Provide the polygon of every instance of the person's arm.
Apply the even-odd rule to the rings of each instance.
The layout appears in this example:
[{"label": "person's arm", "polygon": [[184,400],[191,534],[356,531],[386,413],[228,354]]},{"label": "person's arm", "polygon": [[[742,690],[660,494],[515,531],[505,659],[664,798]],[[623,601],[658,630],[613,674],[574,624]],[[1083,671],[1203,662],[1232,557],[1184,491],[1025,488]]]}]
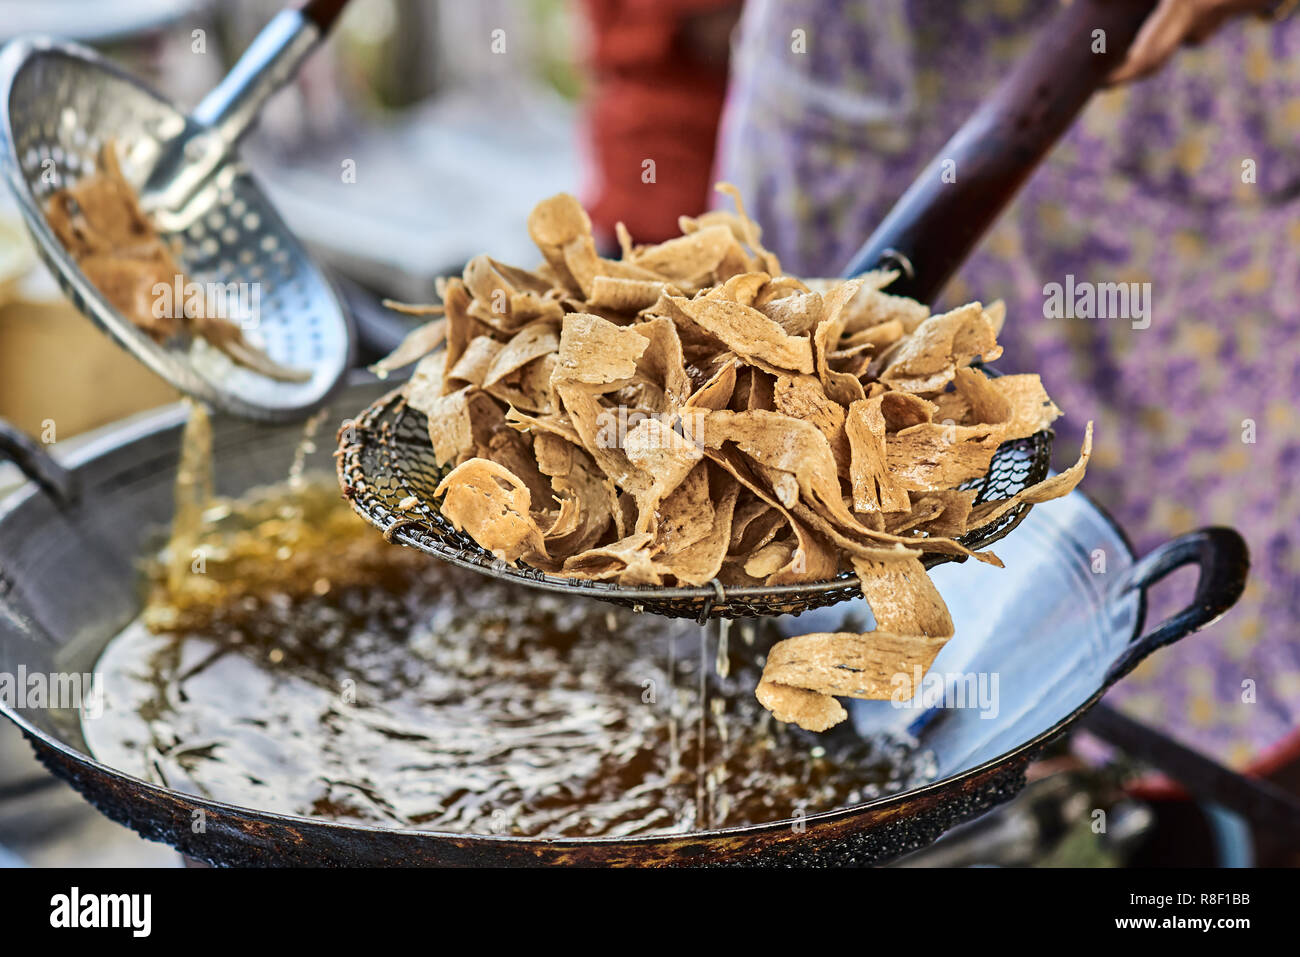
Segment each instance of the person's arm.
[{"label": "person's arm", "polygon": [[1110,84],[1122,84],[1145,77],[1159,70],[1181,45],[1201,43],[1229,20],[1247,14],[1279,19],[1288,15],[1300,5],[1300,0],[1161,0],[1160,4],[1143,25],[1124,62],[1109,78]]}]

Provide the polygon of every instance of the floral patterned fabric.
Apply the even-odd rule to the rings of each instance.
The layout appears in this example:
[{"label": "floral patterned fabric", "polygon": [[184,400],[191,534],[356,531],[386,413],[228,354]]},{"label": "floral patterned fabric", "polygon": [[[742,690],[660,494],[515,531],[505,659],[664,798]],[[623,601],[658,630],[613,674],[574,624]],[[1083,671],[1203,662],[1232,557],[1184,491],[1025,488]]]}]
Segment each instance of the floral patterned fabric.
[{"label": "floral patterned fabric", "polygon": [[[1241,603],[1210,630],[1153,656],[1111,694],[1125,710],[1238,767],[1300,724],[1300,360],[1300,17],[1276,25],[1249,19],[1230,24],[1202,47],[1185,50],[1154,79],[1099,94],[948,288],[944,302],[1007,300],[1004,371],[1037,370],[1067,415],[1058,425],[1060,459],[1073,461],[1086,420],[1097,420],[1097,454],[1082,488],[1120,521],[1140,554],[1183,532],[1208,524],[1229,524],[1246,535],[1252,555],[1252,577]],[[786,269],[801,275],[837,274],[918,172],[1006,72],[1057,6],[1052,0],[750,0],[736,42],[732,83],[720,144],[718,177],[737,183]],[[1123,319],[1046,318],[1044,285],[1075,282],[1151,282],[1151,324],[1143,330]],[[1147,622],[1185,603],[1192,579],[1180,576],[1157,592]]]}]

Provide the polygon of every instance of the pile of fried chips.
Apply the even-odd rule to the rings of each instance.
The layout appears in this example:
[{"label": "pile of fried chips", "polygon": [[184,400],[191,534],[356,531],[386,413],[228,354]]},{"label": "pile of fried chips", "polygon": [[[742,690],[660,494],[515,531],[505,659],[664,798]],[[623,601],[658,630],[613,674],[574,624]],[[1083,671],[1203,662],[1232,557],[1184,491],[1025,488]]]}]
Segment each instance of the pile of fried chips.
[{"label": "pile of fried chips", "polygon": [[122,174],[113,142],[106,142],[100,150],[99,169],[71,186],[52,193],[46,205],[46,220],[86,277],[115,308],[156,342],[164,342],[182,331],[200,337],[244,367],[279,381],[303,382],[311,378],[310,372],[282,366],[250,343],[237,324],[186,301],[164,310],[156,308],[159,287],[184,289],[188,283],[171,248],[163,240],[141,208],[134,189]]},{"label": "pile of fried chips", "polygon": [[785,277],[730,187],[738,210],[681,219],[682,237],[638,247],[620,227],[621,259],[599,257],[588,218],[573,196],[557,195],[535,207],[527,226],[545,261],[531,272],[479,256],[441,287],[442,306],[394,306],[416,314],[445,313],[417,330],[377,368],[383,372],[420,361],[403,393],[409,406],[426,414],[436,459],[451,470],[437,490],[442,514],[496,557],[561,575],[639,585],[776,585],[824,580],[854,569],[878,626],[869,634],[819,634],[787,639],[772,648],[757,696],[778,718],[821,731],[847,716],[835,696],[890,697],[892,675],[926,669],[953,632],[950,616],[919,560],[923,552],[959,553],[1000,565],[992,553],[973,553],[955,539],[1017,505],[1063,496],[1080,481],[1090,452],[1091,432],[1076,466],[1009,499],[975,504],[976,491],[959,487],[984,475],[999,444],[1044,430],[1060,414],[1035,374],[989,378],[971,363],[996,359],[1004,308],[972,303],[937,316],[915,301],[883,291],[896,276],[882,271],[847,281]]}]

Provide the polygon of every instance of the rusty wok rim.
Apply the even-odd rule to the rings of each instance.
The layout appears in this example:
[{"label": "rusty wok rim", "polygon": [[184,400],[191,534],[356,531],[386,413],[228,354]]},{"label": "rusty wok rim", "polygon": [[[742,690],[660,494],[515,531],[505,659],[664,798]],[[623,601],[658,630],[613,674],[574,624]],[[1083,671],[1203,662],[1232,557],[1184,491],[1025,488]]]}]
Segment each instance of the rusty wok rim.
[{"label": "rusty wok rim", "polygon": [[[646,847],[724,842],[730,839],[790,832],[796,823],[807,826],[843,824],[862,815],[933,798],[942,799],[981,777],[990,777],[1031,759],[1036,752],[1066,731],[1100,700],[1110,686],[1105,684],[1076,709],[1049,728],[1011,750],[958,774],[859,804],[763,823],[659,835],[635,835],[621,838],[500,835],[405,828],[339,822],[236,805],[148,782],[101,762],[36,727],[1,704],[0,712],[21,729],[47,768],[71,786],[101,812],[116,820],[93,799],[78,777],[61,775],[40,752],[49,748],[84,771],[112,779],[129,788],[248,822],[254,820],[275,824],[293,831],[323,829],[350,836],[369,835],[424,841],[452,841],[466,846],[481,842],[506,847],[572,850],[627,846]],[[1021,779],[1013,791],[991,801],[989,807],[1008,799],[1024,786]],[[153,838],[176,846],[171,836]],[[140,831],[134,819],[120,822]]]}]

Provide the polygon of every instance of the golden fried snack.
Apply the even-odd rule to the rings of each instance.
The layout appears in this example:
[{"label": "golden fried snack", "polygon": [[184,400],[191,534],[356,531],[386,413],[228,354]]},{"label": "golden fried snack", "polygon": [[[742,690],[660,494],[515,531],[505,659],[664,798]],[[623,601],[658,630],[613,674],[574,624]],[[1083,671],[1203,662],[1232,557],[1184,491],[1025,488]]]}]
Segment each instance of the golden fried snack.
[{"label": "golden fried snack", "polygon": [[419,360],[403,395],[426,416],[437,462],[452,469],[438,488],[443,514],[493,554],[559,575],[637,585],[776,585],[825,580],[853,569],[877,623],[871,633],[814,633],[773,646],[756,695],[780,719],[821,731],[847,716],[837,697],[888,698],[919,669],[923,674],[953,632],[952,620],[919,559],[926,551],[966,556],[1000,566],[992,552],[974,553],[957,539],[1018,505],[1066,495],[1080,481],[1091,451],[1091,427],[1078,465],[1011,498],[974,504],[977,484],[1001,443],[1045,430],[1060,414],[1035,374],[988,378],[977,364],[997,357],[1005,307],[973,303],[933,316],[923,304],[883,291],[897,275],[878,271],[848,281],[786,277],[728,186],[738,210],[682,219],[682,237],[642,247],[620,228],[621,259],[598,257],[588,218],[575,199],[563,194],[538,204],[527,224],[544,262],[531,272],[479,257],[441,287],[442,307],[401,307],[406,312],[441,313],[378,365],[385,371]]}]

